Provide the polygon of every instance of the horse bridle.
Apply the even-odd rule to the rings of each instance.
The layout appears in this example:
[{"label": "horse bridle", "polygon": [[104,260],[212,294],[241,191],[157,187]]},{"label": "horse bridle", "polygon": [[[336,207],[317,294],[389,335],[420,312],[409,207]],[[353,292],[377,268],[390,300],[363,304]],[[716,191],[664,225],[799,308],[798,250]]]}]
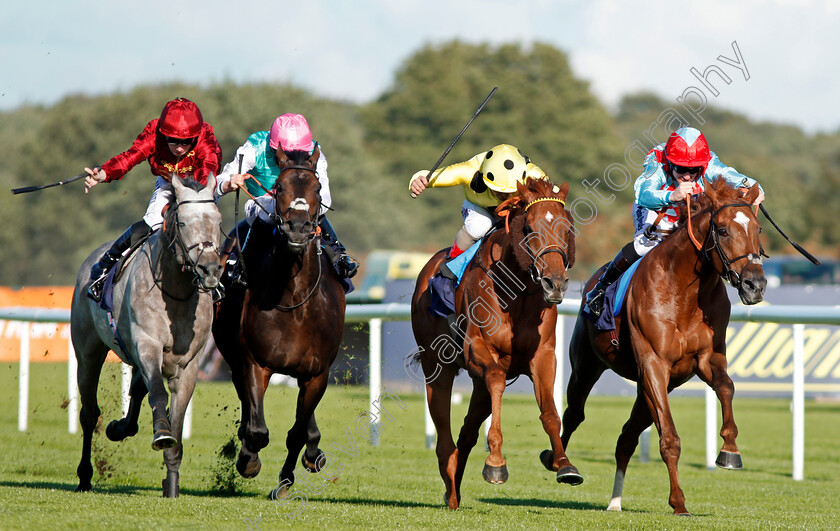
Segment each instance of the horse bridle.
[{"label": "horse bridle", "polygon": [[[726,278],[734,288],[740,286],[743,271],[752,263],[756,263],[760,264],[763,256],[767,257],[760,243],[759,244],[759,254],[749,253],[730,259],[726,256],[721,247],[717,232],[718,226],[715,221],[716,215],[723,209],[729,207],[744,207],[753,208],[747,203],[742,202],[726,204],[718,208],[711,214],[709,231],[701,250],[703,257],[710,263],[712,263],[711,251],[716,251],[721,261],[723,269],[721,276]],[[739,274],[732,268],[732,264],[746,257],[748,261],[744,266]]]},{"label": "horse bridle", "polygon": [[[556,253],[560,254],[563,260],[564,266],[567,266],[569,262],[567,255],[563,249],[558,244],[551,244],[544,248],[534,257],[528,270],[532,280],[535,284],[540,284],[543,277],[543,272],[539,271],[537,264],[541,257],[550,253]],[[533,204],[548,201],[560,203],[565,208],[565,201],[557,198],[545,197],[533,200],[526,205],[523,210],[523,215]]]},{"label": "horse bridle", "polygon": [[[192,282],[196,290],[203,292],[213,291],[206,288],[201,287],[200,278],[197,268],[201,256],[208,248],[213,250],[218,256],[221,256],[220,252],[216,245],[212,242],[207,240],[189,245],[184,241],[180,228],[182,224],[179,219],[178,210],[181,204],[198,203],[215,203],[214,199],[206,199],[202,200],[186,200],[175,203],[173,210],[175,225],[173,229],[175,236],[171,238],[168,246],[177,257],[176,246],[182,253],[184,262],[182,265],[182,270],[191,272],[193,276]],[[199,251],[196,261],[192,259],[190,252],[198,247]],[[166,293],[161,285],[159,285],[159,278],[155,278],[155,283],[160,289]],[[166,229],[164,221],[164,234]],[[173,295],[167,293],[168,297]]]}]

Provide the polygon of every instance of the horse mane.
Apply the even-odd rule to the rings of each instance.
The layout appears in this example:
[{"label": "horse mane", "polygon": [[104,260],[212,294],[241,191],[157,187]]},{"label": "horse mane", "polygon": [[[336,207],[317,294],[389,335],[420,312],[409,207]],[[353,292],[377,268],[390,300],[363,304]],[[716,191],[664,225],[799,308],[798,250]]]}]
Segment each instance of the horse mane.
[{"label": "horse mane", "polygon": [[[500,217],[508,216],[511,236],[511,242],[520,241],[525,238],[524,230],[525,222],[525,209],[530,202],[539,198],[555,198],[565,201],[566,197],[554,183],[547,178],[541,178],[529,177],[518,186],[518,193],[500,204],[495,210],[496,215]],[[563,213],[568,223],[569,235],[564,242],[566,246],[564,250],[568,258],[567,270],[571,268],[575,261],[575,239],[571,229],[573,225],[573,219],[569,211],[564,208]],[[523,246],[512,244],[515,257],[518,264],[524,271],[529,268],[533,258]]]},{"label": "horse mane", "polygon": [[[712,189],[718,199],[718,203],[724,204],[729,203],[743,201],[743,193],[739,188],[733,187],[722,177],[719,176],[706,185],[706,189]],[[706,212],[710,212],[713,206],[710,198],[704,193],[694,198],[691,204],[691,213],[692,217]],[[685,201],[679,204],[679,213],[678,224],[680,227],[685,226],[688,218],[688,212]]]}]

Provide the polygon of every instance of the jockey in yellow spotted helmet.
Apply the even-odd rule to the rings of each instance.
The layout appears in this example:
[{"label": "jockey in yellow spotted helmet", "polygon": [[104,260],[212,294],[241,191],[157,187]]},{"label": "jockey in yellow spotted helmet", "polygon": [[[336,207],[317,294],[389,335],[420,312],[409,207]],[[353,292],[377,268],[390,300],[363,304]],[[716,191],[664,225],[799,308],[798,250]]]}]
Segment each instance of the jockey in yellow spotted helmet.
[{"label": "jockey in yellow spotted helmet", "polygon": [[428,187],[445,187],[462,185],[465,195],[465,200],[462,206],[464,225],[457,234],[449,256],[456,257],[489,232],[496,219],[491,211],[517,190],[517,182],[522,182],[527,178],[547,178],[543,170],[529,161],[518,148],[508,144],[499,144],[484,152],[478,154],[466,161],[448,166],[433,173],[427,181],[428,170],[417,171],[411,178],[409,189],[412,194],[419,195]]}]

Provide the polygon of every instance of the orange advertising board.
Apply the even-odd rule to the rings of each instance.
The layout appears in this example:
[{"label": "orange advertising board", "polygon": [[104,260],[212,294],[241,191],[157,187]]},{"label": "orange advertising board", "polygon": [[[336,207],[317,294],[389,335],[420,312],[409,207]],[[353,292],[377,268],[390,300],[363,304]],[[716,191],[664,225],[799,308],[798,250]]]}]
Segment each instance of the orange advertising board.
[{"label": "orange advertising board", "polygon": [[[70,323],[28,323],[30,336],[30,362],[66,362],[68,357],[70,336]],[[47,287],[22,287],[18,288],[0,287],[0,307],[21,307],[70,310],[73,291],[73,286],[49,286]],[[26,329],[27,323],[21,321],[5,320],[0,319],[0,362],[18,362],[19,358],[21,337]],[[115,354],[109,352],[108,361],[119,361]]]}]

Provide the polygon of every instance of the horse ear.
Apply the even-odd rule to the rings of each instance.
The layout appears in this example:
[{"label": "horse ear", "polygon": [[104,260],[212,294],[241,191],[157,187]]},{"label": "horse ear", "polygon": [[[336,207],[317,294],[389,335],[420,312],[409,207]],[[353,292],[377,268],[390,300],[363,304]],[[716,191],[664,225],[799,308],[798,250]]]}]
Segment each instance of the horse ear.
[{"label": "horse ear", "polygon": [[564,199],[566,198],[569,190],[569,187],[568,182],[564,182],[559,188],[555,186],[553,190],[553,191],[559,195]]},{"label": "horse ear", "polygon": [[758,183],[756,183],[750,188],[748,189],[744,195],[745,202],[746,202],[752,205],[758,197],[760,193],[760,189]]},{"label": "horse ear", "polygon": [[[575,237],[574,220],[570,212],[564,210],[566,216],[569,222],[569,229],[566,238],[566,254],[569,261],[566,268],[568,270],[574,266],[575,262]],[[563,184],[568,192],[568,187],[567,183]]]},{"label": "horse ear", "polygon": [[173,188],[176,194],[180,193],[184,188],[183,184],[180,177],[173,173],[170,178]]},{"label": "horse ear", "polygon": [[320,146],[316,143],[315,147],[312,154],[311,154],[309,158],[313,165],[313,166],[318,164],[317,163],[320,157],[321,152],[320,151]]},{"label": "horse ear", "polygon": [[204,189],[213,192],[215,188],[216,184],[216,180],[215,176],[213,172],[210,172],[207,177],[207,181]]}]

